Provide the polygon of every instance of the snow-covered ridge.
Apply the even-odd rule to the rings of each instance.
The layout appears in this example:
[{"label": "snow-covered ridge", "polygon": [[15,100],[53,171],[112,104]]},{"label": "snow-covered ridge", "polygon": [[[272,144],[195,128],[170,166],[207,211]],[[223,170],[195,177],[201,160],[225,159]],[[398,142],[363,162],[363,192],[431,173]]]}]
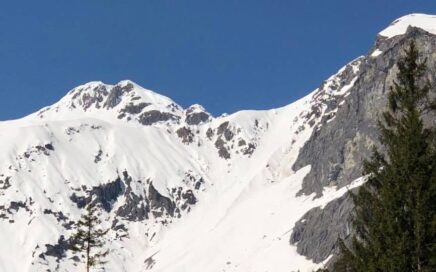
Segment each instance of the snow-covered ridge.
[{"label": "snow-covered ridge", "polygon": [[379,35],[388,38],[392,38],[392,37],[405,34],[408,27],[410,26],[420,28],[424,30],[433,34],[436,34],[436,15],[432,15],[416,13],[414,14],[410,14],[402,17],[392,22],[389,26],[379,33]]},{"label": "snow-covered ridge", "polygon": [[[296,198],[303,178],[311,166],[297,173],[290,169],[300,150],[322,118],[332,113],[349,91],[359,71],[360,60],[356,60],[341,69],[318,89],[300,100],[281,108],[263,111],[242,111],[225,116],[214,118],[201,106],[196,104],[184,110],[169,98],[143,88],[130,81],[123,81],[114,85],[92,82],[76,87],[58,102],[22,119],[0,123],[0,232],[9,239],[0,246],[0,271],[74,271],[71,252],[66,249],[67,240],[72,231],[70,223],[79,217],[91,194],[96,194],[104,209],[105,225],[111,228],[108,240],[111,255],[106,266],[109,271],[188,271],[286,271],[290,268],[311,270],[320,266],[297,254],[286,238],[293,223],[308,210],[321,203],[311,201],[312,196]],[[44,234],[26,238],[26,246],[20,245],[21,237],[35,232]],[[334,199],[343,193],[335,191],[328,196]],[[11,251],[19,255],[8,263]],[[221,245],[230,249],[225,252],[214,245]],[[144,118],[150,116],[157,119],[146,122]],[[49,232],[42,229],[50,225]]]},{"label": "snow-covered ridge", "polygon": [[[197,114],[203,112],[209,116],[202,107],[194,106],[185,111],[182,107],[169,98],[152,91],[143,88],[130,80],[124,80],[114,85],[110,85],[99,81],[90,82],[73,89],[58,102],[48,107],[42,109],[35,114],[30,115],[28,119],[51,121],[74,120],[84,118],[91,118],[103,120],[113,123],[125,123],[138,124],[147,126],[164,123],[178,123],[183,119],[187,118],[189,114]],[[198,120],[197,124],[209,119],[203,116]]]}]

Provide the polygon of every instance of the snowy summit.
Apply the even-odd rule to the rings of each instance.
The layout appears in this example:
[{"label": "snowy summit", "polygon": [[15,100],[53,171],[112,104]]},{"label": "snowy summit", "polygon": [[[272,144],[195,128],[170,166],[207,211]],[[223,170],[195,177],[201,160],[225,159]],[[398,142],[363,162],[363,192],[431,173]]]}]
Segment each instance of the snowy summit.
[{"label": "snowy summit", "polygon": [[409,26],[420,28],[432,34],[436,34],[436,15],[431,15],[415,13],[416,14],[410,14],[402,17],[396,20],[392,23],[389,26],[379,33],[379,35],[388,38],[392,38],[392,37],[405,34],[406,31]]}]

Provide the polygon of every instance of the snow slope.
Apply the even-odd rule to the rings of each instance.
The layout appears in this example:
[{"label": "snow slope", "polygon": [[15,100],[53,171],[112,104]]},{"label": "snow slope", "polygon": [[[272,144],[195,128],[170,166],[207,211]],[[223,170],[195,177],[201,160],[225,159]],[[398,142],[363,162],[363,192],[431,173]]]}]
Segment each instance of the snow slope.
[{"label": "snow slope", "polygon": [[[78,219],[83,210],[79,203],[92,193],[102,196],[104,227],[110,228],[108,247],[112,250],[105,271],[191,271],[287,271],[291,268],[310,269],[319,266],[297,254],[289,244],[288,237],[293,225],[307,210],[343,193],[334,190],[323,197],[312,201],[313,196],[295,197],[301,185],[302,179],[310,166],[294,174],[291,168],[300,148],[316,126],[320,116],[312,115],[313,107],[325,111],[324,100],[331,96],[345,96],[348,86],[334,91],[329,87],[337,80],[334,76],[328,80],[325,88],[316,90],[306,97],[286,107],[265,111],[243,111],[223,117],[213,118],[198,104],[185,110],[169,99],[142,88],[130,81],[123,81],[115,85],[92,82],[75,88],[57,103],[25,118],[0,123],[0,155],[1,191],[0,230],[8,242],[0,244],[1,271],[39,271],[46,269],[65,271],[73,270],[72,252],[61,249],[73,230],[69,223]],[[141,116],[148,116],[150,111],[159,113],[144,123]],[[128,105],[148,105],[129,111],[124,110]],[[162,113],[171,114],[171,118],[160,118]]]}]

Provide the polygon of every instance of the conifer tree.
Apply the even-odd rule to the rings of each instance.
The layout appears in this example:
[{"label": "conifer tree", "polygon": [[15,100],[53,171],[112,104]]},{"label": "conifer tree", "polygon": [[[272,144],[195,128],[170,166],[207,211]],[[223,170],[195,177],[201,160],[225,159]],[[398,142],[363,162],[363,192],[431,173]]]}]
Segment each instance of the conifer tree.
[{"label": "conifer tree", "polygon": [[334,271],[357,272],[387,271],[392,272],[419,271],[436,271],[436,131],[434,127],[426,128],[423,123],[423,113],[436,110],[436,103],[429,100],[429,93],[431,86],[426,79],[426,60],[421,60],[413,41],[397,63],[398,73],[388,96],[388,108],[379,124],[379,140],[385,148],[384,152],[375,150],[370,161],[365,161],[364,173],[369,178],[356,194],[352,194],[355,207],[353,215],[353,223],[355,234],[352,238],[352,243],[349,248],[340,240],[341,253],[334,267]]},{"label": "conifer tree", "polygon": [[109,251],[108,250],[104,251],[102,249],[105,243],[104,237],[110,229],[104,230],[100,227],[101,222],[97,208],[97,205],[93,204],[96,202],[92,202],[86,207],[86,212],[76,224],[76,232],[72,236],[70,241],[72,251],[79,253],[80,259],[85,259],[86,267],[86,271],[89,272],[91,268],[105,263],[104,258],[108,255]]}]

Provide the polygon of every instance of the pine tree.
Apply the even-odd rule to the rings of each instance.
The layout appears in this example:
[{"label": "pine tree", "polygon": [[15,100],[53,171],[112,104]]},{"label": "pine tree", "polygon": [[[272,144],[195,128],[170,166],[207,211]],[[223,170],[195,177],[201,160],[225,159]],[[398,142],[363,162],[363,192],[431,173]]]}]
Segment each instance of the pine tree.
[{"label": "pine tree", "polygon": [[429,98],[430,85],[426,79],[426,61],[421,61],[414,42],[413,41],[397,63],[398,72],[388,97],[388,110],[383,113],[383,121],[379,121],[379,140],[385,148],[385,153],[375,150],[370,161],[365,161],[364,173],[369,178],[356,194],[352,194],[355,207],[353,215],[353,224],[355,232],[350,248],[340,241],[341,254],[334,266],[334,271],[358,272],[387,271],[391,272],[420,271],[436,271],[436,128],[425,128],[422,118],[424,113],[436,110],[435,101],[431,102]]},{"label": "pine tree", "polygon": [[104,258],[108,255],[109,251],[108,250],[104,251],[100,250],[104,247],[105,242],[104,237],[110,229],[104,230],[100,228],[101,221],[98,213],[97,206],[92,202],[86,207],[86,212],[76,224],[76,232],[72,236],[70,240],[72,250],[79,253],[81,259],[85,259],[86,267],[86,271],[89,272],[91,267],[94,267],[105,263]]}]

